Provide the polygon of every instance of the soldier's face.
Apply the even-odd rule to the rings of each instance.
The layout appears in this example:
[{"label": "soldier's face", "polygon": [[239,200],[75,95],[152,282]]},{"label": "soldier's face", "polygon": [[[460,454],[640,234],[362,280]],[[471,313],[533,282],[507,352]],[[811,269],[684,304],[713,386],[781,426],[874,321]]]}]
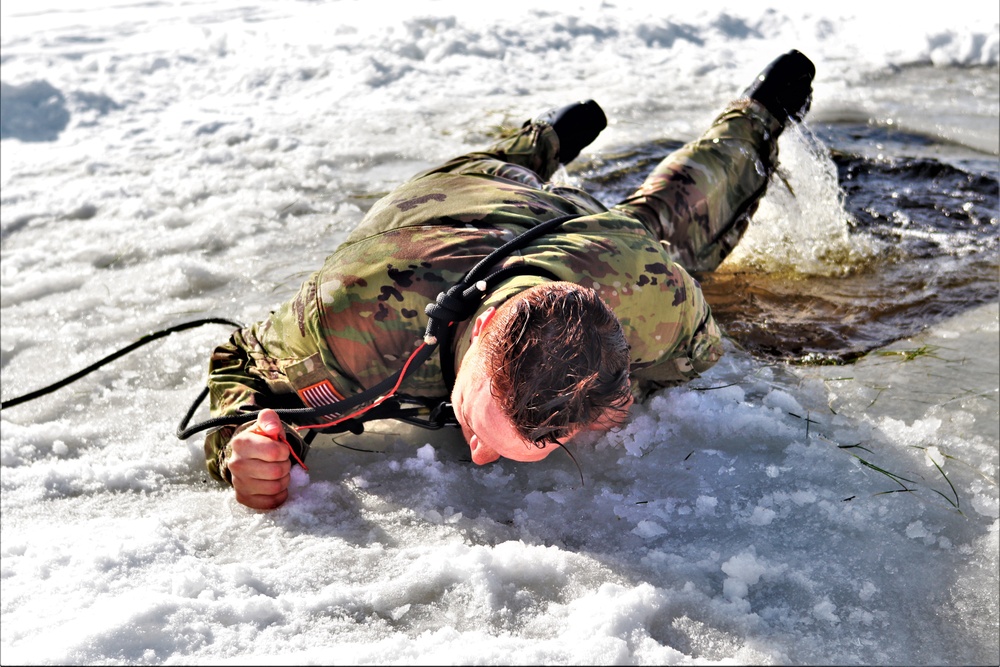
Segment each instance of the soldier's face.
[{"label": "soldier's face", "polygon": [[[479,343],[480,336],[485,326],[495,314],[495,309],[490,308],[475,321],[472,328],[472,344],[458,370],[451,400],[455,415],[471,451],[473,463],[483,465],[495,461],[502,457],[522,462],[540,461],[560,447],[554,443],[541,448],[521,436],[501,409],[491,390],[491,382],[486,370],[482,347]],[[633,400],[630,396],[628,403],[619,410],[610,410],[585,430],[606,431],[621,423],[623,411],[627,411]],[[585,429],[580,428],[570,432],[565,442],[570,441]]]},{"label": "soldier's face", "polygon": [[542,460],[558,447],[554,445],[539,448],[521,436],[501,409],[491,392],[491,384],[485,371],[479,337],[484,327],[492,318],[496,310],[491,308],[477,318],[472,327],[472,345],[462,361],[458,371],[451,399],[454,412],[471,451],[473,463],[483,465],[495,461],[502,457],[523,462],[532,462]]},{"label": "soldier's face", "polygon": [[558,447],[551,445],[541,449],[519,435],[490,392],[490,381],[483,379],[460,384],[456,379],[456,388],[452,395],[453,408],[471,452],[473,462],[479,465],[490,463],[502,457],[523,462],[532,462],[542,460]]}]

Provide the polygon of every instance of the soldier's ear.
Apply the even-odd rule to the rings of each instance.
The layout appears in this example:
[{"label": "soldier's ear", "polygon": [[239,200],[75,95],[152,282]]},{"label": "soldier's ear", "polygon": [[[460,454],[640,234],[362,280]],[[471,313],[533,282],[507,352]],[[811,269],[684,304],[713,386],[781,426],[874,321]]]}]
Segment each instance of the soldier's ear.
[{"label": "soldier's ear", "polygon": [[488,322],[493,318],[496,313],[496,307],[490,307],[477,317],[472,327],[470,338],[470,342],[474,342],[479,336]]}]

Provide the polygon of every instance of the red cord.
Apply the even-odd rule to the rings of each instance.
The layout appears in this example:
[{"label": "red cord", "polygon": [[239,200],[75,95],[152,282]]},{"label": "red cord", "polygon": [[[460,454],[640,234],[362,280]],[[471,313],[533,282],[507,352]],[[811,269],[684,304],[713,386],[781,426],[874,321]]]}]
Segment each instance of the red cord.
[{"label": "red cord", "polygon": [[[358,416],[377,406],[395,394],[406,377],[406,371],[415,357],[428,343],[422,342],[413,352],[403,366],[396,383],[387,393],[377,398],[370,404],[348,415],[340,417],[330,422],[321,424],[295,425],[296,430],[323,428],[329,427]],[[308,472],[308,468],[296,453],[282,431],[277,439],[287,445],[291,454],[303,469]],[[259,424],[252,432],[271,438],[271,436],[263,431]]]},{"label": "red cord", "polygon": [[418,353],[427,345],[423,341],[414,351],[406,361],[394,386],[385,394],[377,398],[370,404],[348,415],[342,416],[330,422],[319,424],[297,425],[296,429],[307,429],[324,428],[329,427],[358,416],[377,406],[395,394],[398,390],[406,376],[406,372],[409,366]]},{"label": "red cord", "polygon": [[305,471],[309,470],[308,468],[297,454],[292,446],[288,441],[283,430],[282,431],[277,438],[273,438],[269,433],[264,432],[261,426],[257,425],[252,431],[253,433],[261,435],[270,439],[274,439],[284,443],[288,448],[291,455]]}]

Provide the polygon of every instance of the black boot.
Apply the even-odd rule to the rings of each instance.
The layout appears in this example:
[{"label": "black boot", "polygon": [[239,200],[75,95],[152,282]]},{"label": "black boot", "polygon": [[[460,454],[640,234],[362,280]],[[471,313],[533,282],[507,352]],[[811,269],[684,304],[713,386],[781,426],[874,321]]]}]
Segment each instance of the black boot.
[{"label": "black boot", "polygon": [[792,50],[771,62],[745,91],[743,95],[759,102],[784,125],[790,120],[798,123],[810,108],[812,94],[811,83],[815,75],[815,66],[806,56],[796,50]]},{"label": "black boot", "polygon": [[607,119],[601,107],[592,99],[545,112],[537,117],[534,121],[543,121],[552,125],[559,139],[560,147],[559,160],[560,164],[567,164],[579,155],[582,149],[594,141],[607,124]]}]

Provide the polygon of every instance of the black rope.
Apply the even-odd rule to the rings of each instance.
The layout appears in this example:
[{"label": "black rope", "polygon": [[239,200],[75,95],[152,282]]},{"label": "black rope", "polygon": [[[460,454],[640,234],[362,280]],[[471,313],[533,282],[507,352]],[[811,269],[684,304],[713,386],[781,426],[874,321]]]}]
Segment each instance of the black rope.
[{"label": "black rope", "polygon": [[[528,275],[533,275],[555,281],[559,280],[558,276],[543,267],[537,267],[525,264],[520,264],[503,268],[495,272],[485,279],[490,289],[510,278]],[[456,379],[453,344],[453,336],[454,332],[452,328],[446,328],[440,340],[440,362],[443,379],[450,395]],[[481,303],[483,295],[480,295],[471,308],[472,312],[466,315],[463,319],[469,319]],[[477,288],[473,287],[465,291],[472,294],[462,295],[466,298],[475,295]]]},{"label": "black rope", "polygon": [[[441,343],[440,360],[443,378],[449,394],[454,385],[455,373],[452,343],[453,331],[445,325],[442,329],[438,324],[469,319],[481,305],[487,291],[504,281],[518,275],[535,275],[553,280],[560,280],[557,276],[545,268],[522,264],[502,268],[485,277],[481,277],[492,267],[538,238],[553,231],[566,222],[579,217],[578,213],[547,220],[519,234],[490,253],[473,267],[460,282],[445,292],[440,293],[436,301],[425,308],[425,313],[431,318],[428,324],[427,335],[432,335]],[[485,284],[485,290],[478,285],[481,279]]]},{"label": "black rope", "polygon": [[177,325],[148,334],[131,344],[107,356],[85,368],[61,380],[42,388],[21,396],[0,402],[0,409],[9,408],[53,392],[81,378],[99,368],[140,347],[171,334],[207,324],[224,324],[239,328],[243,328],[242,324],[223,318],[206,318]]},{"label": "black rope", "polygon": [[466,274],[463,283],[470,284],[479,279],[479,274],[484,272],[500,260],[525,247],[530,243],[565,223],[582,216],[579,214],[571,214],[561,217],[547,220],[519,234],[513,239],[491,253]]},{"label": "black rope", "polygon": [[[364,403],[377,398],[392,388],[403,373],[402,369],[391,376],[362,392],[325,406],[300,408],[279,408],[274,410],[282,420],[294,423],[302,423],[335,413],[342,414]],[[201,393],[176,429],[176,436],[183,440],[198,432],[229,425],[239,425],[257,419],[257,411],[249,411],[227,416],[214,417],[189,427],[187,425],[196,408],[207,394],[207,387]],[[406,378],[436,350],[436,345],[427,345],[415,355],[407,370]]]}]

